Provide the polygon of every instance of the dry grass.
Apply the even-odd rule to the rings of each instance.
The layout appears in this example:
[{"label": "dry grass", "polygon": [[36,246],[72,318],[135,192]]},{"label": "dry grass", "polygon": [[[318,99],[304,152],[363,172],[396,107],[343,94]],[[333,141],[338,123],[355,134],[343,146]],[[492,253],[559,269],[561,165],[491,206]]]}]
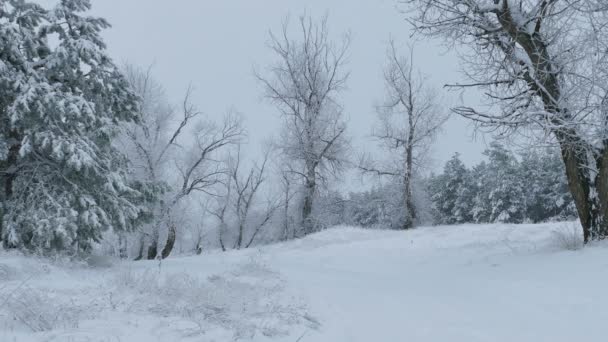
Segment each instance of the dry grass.
[{"label": "dry grass", "polygon": [[583,233],[581,228],[578,224],[574,223],[562,223],[557,229],[552,232],[552,239],[553,245],[559,249],[573,251],[582,249],[584,246]]}]

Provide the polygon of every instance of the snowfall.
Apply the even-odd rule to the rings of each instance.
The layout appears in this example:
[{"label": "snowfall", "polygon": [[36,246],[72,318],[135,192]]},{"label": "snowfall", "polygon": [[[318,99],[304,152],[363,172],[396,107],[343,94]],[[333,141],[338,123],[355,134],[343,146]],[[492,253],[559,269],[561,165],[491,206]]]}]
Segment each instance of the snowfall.
[{"label": "snowfall", "polygon": [[198,256],[173,257],[163,261],[117,261],[88,264],[26,257],[13,252],[0,252],[0,342],[60,341],[64,342],[285,341],[353,342],[384,341],[490,342],[495,341],[607,341],[608,307],[608,243],[597,243],[581,248],[574,232],[578,228],[573,222],[533,225],[474,225],[429,227],[405,231],[368,230],[346,227],[336,227],[298,240],[254,249],[229,252],[209,251]]}]

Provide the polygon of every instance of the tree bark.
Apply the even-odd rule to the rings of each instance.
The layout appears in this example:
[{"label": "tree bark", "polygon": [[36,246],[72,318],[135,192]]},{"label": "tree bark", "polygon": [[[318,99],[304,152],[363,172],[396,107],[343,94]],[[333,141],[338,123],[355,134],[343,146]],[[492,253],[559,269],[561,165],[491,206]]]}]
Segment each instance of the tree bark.
[{"label": "tree bark", "polygon": [[601,240],[608,237],[608,228],[606,219],[608,212],[608,149],[605,148],[596,154],[595,160],[597,173],[593,177],[588,160],[590,151],[580,141],[570,141],[573,139],[570,135],[569,140],[564,142],[564,136],[560,134],[556,134],[560,140],[561,149],[570,191],[573,197],[583,231],[584,243],[594,240]]},{"label": "tree bark", "polygon": [[[21,148],[21,139],[18,133],[12,130],[9,134],[9,143],[12,143],[9,149],[7,158],[4,164],[3,190],[2,203],[0,214],[4,216],[6,214],[7,204],[12,198],[14,190],[14,183],[17,177],[17,166],[19,155],[19,151]],[[10,245],[8,241],[4,240],[4,223],[2,217],[0,217],[0,241],[3,241],[5,247],[10,248],[15,247]]]},{"label": "tree bark", "polygon": [[285,182],[284,205],[284,213],[283,211],[284,220],[283,233],[282,240],[285,241],[289,239],[289,213],[290,191],[290,184],[288,179],[285,179],[286,183]]},{"label": "tree bark", "polygon": [[119,258],[124,259],[128,258],[128,242],[127,237],[124,232],[119,232],[118,236],[119,238]]},{"label": "tree bark", "polygon": [[161,256],[163,260],[164,259],[168,257],[173,249],[175,244],[176,236],[176,229],[175,225],[171,225],[169,228],[166,244],[161,252]]},{"label": "tree bark", "polygon": [[416,211],[415,206],[413,201],[412,190],[411,181],[412,183],[412,149],[410,146],[407,150],[406,169],[404,180],[404,190],[405,212],[405,217],[403,227],[403,229],[408,229],[413,228],[416,215]]},{"label": "tree bark", "polygon": [[147,251],[147,260],[155,260],[158,253],[158,240],[153,240],[151,244],[148,246]]},{"label": "tree bark", "polygon": [[140,246],[137,257],[133,260],[137,261],[142,260],[144,256],[145,242],[145,234],[141,234],[140,242]]},{"label": "tree bark", "polygon": [[412,94],[411,83],[409,89],[409,95],[408,124],[409,130],[405,152],[406,152],[406,162],[404,176],[404,191],[405,209],[406,210],[403,229],[409,229],[413,227],[416,214],[412,196],[412,189],[411,185],[412,181],[413,155],[415,130],[414,115],[413,92]]},{"label": "tree bark", "polygon": [[218,234],[219,242],[221,248],[223,252],[226,252],[226,248],[225,245],[223,238],[223,233],[226,229],[227,226],[224,221],[223,217],[222,216],[221,220]]},{"label": "tree bark", "polygon": [[242,249],[244,230],[244,221],[243,223],[244,218],[240,217],[239,216],[239,220],[238,235],[237,240],[235,243],[235,249]]},{"label": "tree bark", "polygon": [[316,185],[313,177],[313,180],[307,179],[305,185],[305,193],[303,201],[302,214],[302,227],[305,235],[312,233],[313,229],[313,224],[311,214],[312,214],[314,193],[316,189]]}]

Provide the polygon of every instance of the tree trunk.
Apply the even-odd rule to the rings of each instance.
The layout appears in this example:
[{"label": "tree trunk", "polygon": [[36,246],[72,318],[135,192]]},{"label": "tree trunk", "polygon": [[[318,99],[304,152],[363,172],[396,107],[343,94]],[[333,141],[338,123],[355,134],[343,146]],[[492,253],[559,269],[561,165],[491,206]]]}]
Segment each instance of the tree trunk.
[{"label": "tree trunk", "polygon": [[202,241],[199,235],[199,238],[195,247],[195,251],[196,255],[201,255],[203,250],[202,247]]},{"label": "tree trunk", "polygon": [[158,240],[154,239],[156,240],[151,241],[153,242],[148,246],[147,251],[147,260],[155,260],[158,253]]},{"label": "tree trunk", "polygon": [[411,181],[411,174],[406,174],[405,185],[405,194],[404,192],[405,200],[405,212],[406,210],[403,228],[408,229],[413,228],[416,217],[416,211],[412,196]]},{"label": "tree trunk", "polygon": [[[13,187],[17,174],[17,166],[19,154],[19,150],[21,149],[21,140],[19,136],[16,132],[12,131],[9,135],[9,143],[11,143],[6,160],[3,164],[4,168],[4,176],[2,180],[3,192],[0,214],[4,216],[9,202],[13,195]],[[9,244],[8,241],[4,241],[4,223],[2,217],[0,217],[0,241],[3,241],[5,247],[10,248],[14,247]]]},{"label": "tree trunk", "polygon": [[226,252],[226,249],[225,244],[223,238],[223,233],[226,229],[227,226],[226,225],[222,217],[220,224],[218,235],[220,246],[223,252]]},{"label": "tree trunk", "polygon": [[[414,144],[413,140],[415,132],[413,117],[413,112],[408,115],[409,132],[407,144],[405,151],[406,153],[406,162],[404,176],[404,193],[405,215],[403,228],[408,229],[413,228],[416,215],[415,208],[412,196],[412,174],[413,152]],[[413,108],[412,100],[410,100],[410,108]],[[410,99],[412,99],[412,95],[410,95]]]},{"label": "tree trunk", "polygon": [[166,244],[161,252],[161,256],[163,260],[164,259],[168,257],[173,249],[175,244],[176,238],[176,229],[175,225],[171,225],[169,228]]},{"label": "tree trunk", "polygon": [[289,212],[290,190],[290,184],[289,180],[285,177],[284,209],[284,214],[283,212],[284,220],[283,233],[282,240],[285,241],[289,239]]},{"label": "tree trunk", "polygon": [[[556,135],[560,144],[561,151],[570,190],[574,200],[579,218],[583,231],[584,243],[594,240],[601,240],[608,237],[608,230],[606,216],[608,208],[608,149],[604,148],[595,158],[596,165],[590,167],[588,157],[590,146],[585,146],[583,142],[577,140],[573,141],[573,135],[565,135],[557,133]],[[591,167],[597,168],[597,174],[592,175]]]},{"label": "tree trunk", "polygon": [[305,193],[303,201],[302,214],[302,226],[304,234],[305,235],[312,233],[313,229],[313,224],[311,215],[313,206],[313,199],[316,186],[314,181],[307,180],[305,186]]},{"label": "tree trunk", "polygon": [[124,232],[120,232],[119,235],[119,258],[124,259],[128,258],[128,242],[127,237]]},{"label": "tree trunk", "polygon": [[145,236],[143,233],[141,236],[140,242],[140,246],[138,254],[138,256],[133,260],[138,261],[143,259],[143,257],[145,246]]},{"label": "tree trunk", "polygon": [[243,218],[239,218],[239,222],[238,235],[237,239],[235,243],[235,249],[241,249],[242,247],[243,238],[244,232],[244,225]]}]

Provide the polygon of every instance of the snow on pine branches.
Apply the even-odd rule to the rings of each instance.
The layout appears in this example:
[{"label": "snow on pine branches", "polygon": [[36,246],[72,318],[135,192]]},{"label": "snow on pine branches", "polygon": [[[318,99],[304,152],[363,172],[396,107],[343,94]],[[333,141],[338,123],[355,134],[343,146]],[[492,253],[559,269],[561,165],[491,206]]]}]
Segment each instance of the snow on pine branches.
[{"label": "snow on pine branches", "polygon": [[91,6],[90,0],[63,0],[50,10],[32,2],[13,0],[1,0],[0,5],[0,178],[2,185],[0,196],[2,203],[0,227],[5,246],[46,251],[56,250],[87,251],[106,229],[131,230],[147,216],[144,202],[154,200],[156,191],[153,184],[127,181],[125,169],[127,161],[112,145],[117,123],[137,120],[137,98],[106,52],[100,32],[110,25],[103,19],[84,16]]}]

